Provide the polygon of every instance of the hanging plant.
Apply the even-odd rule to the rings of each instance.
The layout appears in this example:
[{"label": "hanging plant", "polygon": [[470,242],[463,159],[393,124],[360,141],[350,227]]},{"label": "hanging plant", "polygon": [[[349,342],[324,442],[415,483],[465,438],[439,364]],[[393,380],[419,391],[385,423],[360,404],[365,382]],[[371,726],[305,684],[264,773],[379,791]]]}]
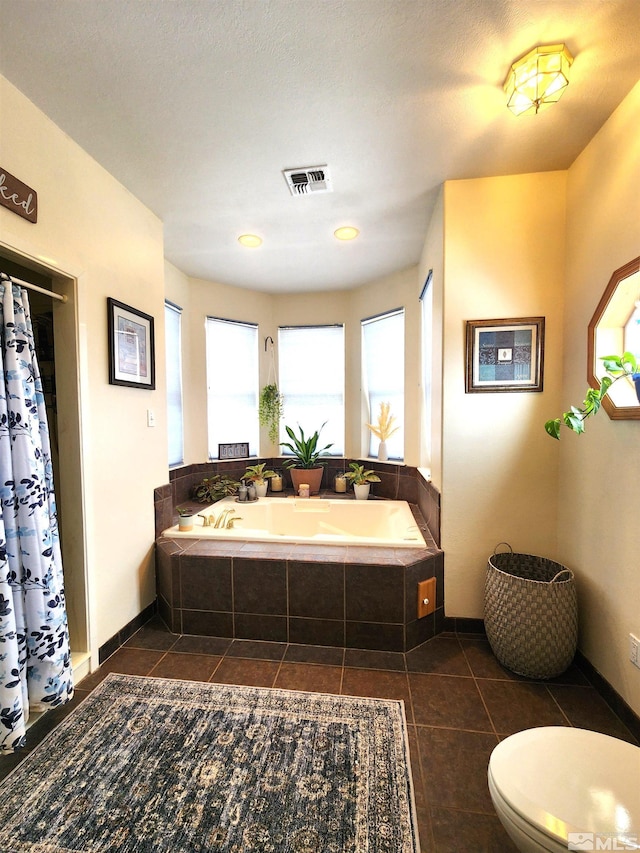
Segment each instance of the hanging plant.
[{"label": "hanging plant", "polygon": [[259,403],[259,421],[261,426],[267,426],[269,439],[274,443],[278,442],[279,434],[279,424],[284,412],[284,397],[279,392],[277,385],[274,383],[265,385],[260,392]]}]

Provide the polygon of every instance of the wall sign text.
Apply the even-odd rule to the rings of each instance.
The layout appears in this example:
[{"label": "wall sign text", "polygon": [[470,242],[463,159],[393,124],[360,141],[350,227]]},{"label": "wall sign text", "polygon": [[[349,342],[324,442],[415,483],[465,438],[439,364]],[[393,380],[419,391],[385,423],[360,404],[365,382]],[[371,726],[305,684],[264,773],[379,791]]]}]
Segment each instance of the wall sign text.
[{"label": "wall sign text", "polygon": [[0,167],[0,205],[33,223],[37,223],[37,192]]}]

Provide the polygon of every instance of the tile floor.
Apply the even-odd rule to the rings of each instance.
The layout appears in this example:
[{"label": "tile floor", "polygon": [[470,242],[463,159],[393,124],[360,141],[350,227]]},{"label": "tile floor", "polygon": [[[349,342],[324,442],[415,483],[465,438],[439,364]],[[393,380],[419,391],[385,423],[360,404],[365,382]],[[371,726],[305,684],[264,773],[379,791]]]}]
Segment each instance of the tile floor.
[{"label": "tile floor", "polygon": [[[600,731],[636,743],[632,735],[575,666],[553,682],[531,682],[507,672],[496,662],[485,639],[442,634],[406,654],[169,634],[160,620],[152,620],[101,666],[78,685],[71,708],[80,702],[110,672],[398,699],[405,701],[422,853],[513,853],[515,849],[496,818],[486,784],[486,768],[491,751],[501,738],[525,728],[542,725],[572,725]],[[28,751],[70,711],[70,705],[50,711],[30,729]],[[0,759],[0,779],[24,757],[25,752]]]}]

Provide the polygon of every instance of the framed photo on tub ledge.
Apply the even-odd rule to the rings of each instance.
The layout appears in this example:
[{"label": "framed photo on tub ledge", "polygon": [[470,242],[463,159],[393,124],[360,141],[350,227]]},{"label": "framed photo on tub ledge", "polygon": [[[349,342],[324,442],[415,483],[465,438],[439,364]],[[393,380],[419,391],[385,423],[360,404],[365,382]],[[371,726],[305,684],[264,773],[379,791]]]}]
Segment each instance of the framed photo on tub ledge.
[{"label": "framed photo on tub ledge", "polygon": [[109,384],[154,390],[155,388],[154,318],[134,308],[112,298],[108,297]]},{"label": "framed photo on tub ledge", "polygon": [[465,392],[510,392],[531,391],[538,392],[543,390],[544,333],[545,317],[531,317],[527,318],[466,321],[466,363]]}]

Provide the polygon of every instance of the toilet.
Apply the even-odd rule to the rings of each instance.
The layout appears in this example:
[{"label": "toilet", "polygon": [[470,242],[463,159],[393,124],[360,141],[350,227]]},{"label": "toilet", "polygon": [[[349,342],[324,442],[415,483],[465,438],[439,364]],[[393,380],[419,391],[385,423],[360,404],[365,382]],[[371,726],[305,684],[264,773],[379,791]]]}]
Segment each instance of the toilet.
[{"label": "toilet", "polygon": [[640,850],[640,747],[596,732],[570,727],[541,727],[522,731],[508,737],[494,748],[489,761],[488,781],[491,797],[499,819],[520,853],[565,853],[569,850]]}]

